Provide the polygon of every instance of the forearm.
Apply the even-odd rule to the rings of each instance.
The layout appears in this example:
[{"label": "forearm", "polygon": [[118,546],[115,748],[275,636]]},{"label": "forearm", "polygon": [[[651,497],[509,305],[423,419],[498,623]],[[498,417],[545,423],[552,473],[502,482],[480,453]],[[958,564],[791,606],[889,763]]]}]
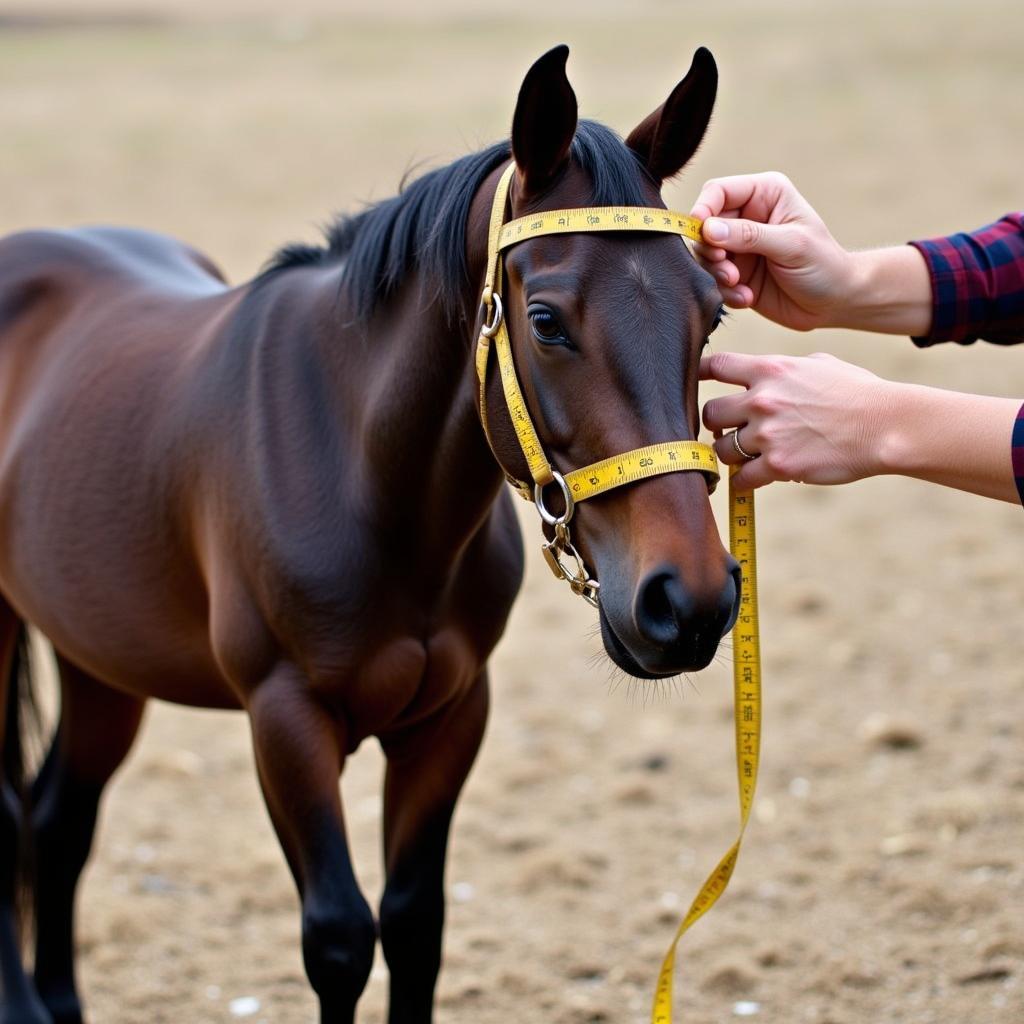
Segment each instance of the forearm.
[{"label": "forearm", "polygon": [[977,494],[1019,504],[1021,500],[1016,486],[1011,457],[1011,440],[1014,424],[1021,404],[1019,400],[966,394],[922,386],[885,382],[884,411],[878,444],[879,472],[909,476]]},{"label": "forearm", "polygon": [[889,248],[850,253],[847,286],[840,291],[828,326],[913,336],[925,336],[930,330],[933,312],[933,301],[930,276],[926,261],[918,250],[908,244]]}]

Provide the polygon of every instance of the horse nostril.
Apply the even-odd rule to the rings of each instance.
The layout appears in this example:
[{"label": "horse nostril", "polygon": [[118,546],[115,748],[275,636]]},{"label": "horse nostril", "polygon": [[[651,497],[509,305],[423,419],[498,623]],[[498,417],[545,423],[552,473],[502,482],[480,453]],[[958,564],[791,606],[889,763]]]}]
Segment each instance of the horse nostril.
[{"label": "horse nostril", "polygon": [[635,607],[635,622],[639,633],[650,642],[660,645],[675,644],[680,638],[682,625],[693,615],[693,604],[676,572],[668,569],[655,570],[642,581],[638,590]]},{"label": "horse nostril", "polygon": [[730,578],[723,593],[723,605],[725,606],[724,625],[721,632],[722,637],[728,633],[734,626],[738,618],[740,608],[741,596],[742,570],[738,563],[731,559],[732,565],[730,569]]}]

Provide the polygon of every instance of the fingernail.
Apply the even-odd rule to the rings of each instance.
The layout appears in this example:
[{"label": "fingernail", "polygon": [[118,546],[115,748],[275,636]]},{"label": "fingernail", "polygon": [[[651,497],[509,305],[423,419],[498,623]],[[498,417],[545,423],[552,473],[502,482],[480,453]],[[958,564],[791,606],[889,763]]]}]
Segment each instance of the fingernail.
[{"label": "fingernail", "polygon": [[723,284],[727,284],[728,278],[728,273],[724,270],[716,270],[713,275],[717,281]]},{"label": "fingernail", "polygon": [[728,227],[722,219],[710,218],[704,222],[703,229],[703,233],[705,237],[713,241],[723,241],[727,239],[729,234]]}]

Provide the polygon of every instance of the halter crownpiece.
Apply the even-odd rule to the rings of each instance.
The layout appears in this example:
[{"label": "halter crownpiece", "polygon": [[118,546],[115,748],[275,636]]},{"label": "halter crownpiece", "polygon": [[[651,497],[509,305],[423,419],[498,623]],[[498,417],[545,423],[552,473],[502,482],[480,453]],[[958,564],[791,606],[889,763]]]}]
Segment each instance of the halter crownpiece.
[{"label": "halter crownpiece", "polygon": [[[511,163],[501,175],[494,198],[489,227],[487,272],[481,300],[484,316],[476,352],[480,414],[487,440],[497,458],[487,423],[486,384],[491,348],[495,348],[506,405],[533,482],[532,486],[506,473],[506,477],[521,496],[534,502],[543,521],[554,530],[554,538],[542,546],[545,558],[556,577],[567,581],[572,590],[596,606],[600,584],[589,576],[582,560],[572,543],[568,526],[577,503],[620,486],[665,473],[687,471],[703,472],[712,491],[719,478],[717,458],[712,446],[689,440],[660,443],[633,450],[561,475],[551,467],[536,431],[518,381],[500,295],[503,272],[501,253],[514,244],[544,235],[591,232],[642,231],[672,234],[698,241],[701,236],[701,220],[669,210],[640,207],[592,207],[543,212],[504,223],[504,213],[515,164]],[[552,513],[545,504],[544,489],[554,483],[561,491],[564,507],[561,513]]]}]

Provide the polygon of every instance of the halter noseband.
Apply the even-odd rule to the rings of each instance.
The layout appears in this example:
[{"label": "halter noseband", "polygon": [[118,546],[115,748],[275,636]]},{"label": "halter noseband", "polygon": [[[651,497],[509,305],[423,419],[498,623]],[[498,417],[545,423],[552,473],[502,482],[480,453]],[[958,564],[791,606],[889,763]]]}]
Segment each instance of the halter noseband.
[{"label": "halter noseband", "polygon": [[[596,606],[598,602],[599,582],[589,576],[581,558],[571,541],[569,526],[577,503],[622,485],[669,472],[696,471],[704,473],[711,491],[719,479],[717,459],[713,447],[690,439],[651,445],[614,456],[562,475],[552,468],[544,452],[518,382],[500,295],[503,272],[502,251],[517,243],[543,235],[586,232],[643,231],[673,234],[699,241],[701,221],[683,214],[656,208],[632,207],[593,207],[544,212],[504,223],[504,212],[515,166],[514,162],[501,175],[493,202],[489,227],[487,273],[481,300],[484,316],[476,351],[480,412],[485,435],[497,459],[487,423],[486,384],[491,347],[496,350],[503,391],[509,414],[533,481],[533,486],[506,474],[506,478],[523,498],[534,501],[542,520],[555,531],[553,539],[543,544],[544,557],[557,578],[567,580],[572,590]],[[551,513],[544,501],[544,488],[553,483],[559,487],[565,506],[560,514]],[[572,559],[568,566],[562,556]]]}]

